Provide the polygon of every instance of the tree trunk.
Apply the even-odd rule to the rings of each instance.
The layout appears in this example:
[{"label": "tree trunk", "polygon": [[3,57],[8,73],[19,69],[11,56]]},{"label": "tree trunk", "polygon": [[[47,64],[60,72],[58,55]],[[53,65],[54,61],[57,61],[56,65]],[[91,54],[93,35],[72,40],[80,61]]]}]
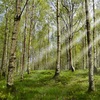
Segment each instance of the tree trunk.
[{"label": "tree trunk", "polygon": [[66,45],[66,59],[67,57],[66,69],[69,69],[70,68],[69,63],[69,38],[67,34],[66,35],[65,43]]},{"label": "tree trunk", "polygon": [[32,28],[33,24],[33,12],[34,4],[34,0],[32,4],[32,9],[30,19],[30,29],[29,34],[28,47],[28,62],[27,69],[27,73],[30,74],[30,50],[31,44],[32,32],[33,28],[32,30],[33,26]]},{"label": "tree trunk", "polygon": [[16,46],[18,33],[20,19],[21,15],[20,17],[21,10],[21,6],[20,5],[21,1],[19,0],[17,0],[16,3],[16,12],[14,20],[14,29],[12,33],[12,38],[11,47],[10,56],[8,70],[7,84],[7,87],[13,87],[14,83],[14,73],[15,65],[16,55],[15,54],[16,50]]},{"label": "tree trunk", "polygon": [[70,23],[69,26],[69,66],[70,68],[68,69],[72,70],[73,73],[75,71],[75,67],[74,69],[73,65],[72,52],[72,48],[73,34],[73,13],[74,5],[73,3],[70,7],[69,18]]},{"label": "tree trunk", "polygon": [[96,46],[95,42],[94,44],[96,35],[95,32],[95,7],[94,0],[93,1],[93,20],[94,24],[93,31],[93,45],[94,57],[93,55],[94,59],[93,60],[94,64],[93,62],[94,68],[94,72],[97,73],[97,69],[96,62],[97,64],[96,59]]},{"label": "tree trunk", "polygon": [[22,53],[23,53],[22,56],[22,62],[21,75],[21,80],[23,80],[23,73],[25,66],[25,59],[26,47],[26,36],[27,24],[27,16],[28,8],[26,4],[26,6],[25,19],[25,24],[24,32],[23,35],[24,33],[23,38],[22,46],[23,44]]},{"label": "tree trunk", "polygon": [[[85,61],[86,67],[87,70],[88,66],[88,54],[87,52],[85,58],[86,56],[86,63]],[[85,35],[85,48],[87,49],[87,35]],[[89,50],[85,50],[87,51]]]},{"label": "tree trunk", "polygon": [[1,65],[1,76],[4,76],[5,78],[6,74],[6,68],[7,60],[6,62],[7,50],[7,34],[8,22],[7,13],[7,9],[6,7],[6,12],[5,16],[6,20],[5,31],[4,41],[3,50],[2,60]]},{"label": "tree trunk", "polygon": [[59,75],[60,73],[60,66],[61,62],[60,64],[61,59],[60,61],[61,51],[61,43],[60,45],[61,40],[60,37],[61,39],[60,34],[60,24],[59,26],[60,22],[60,16],[59,18],[60,8],[59,10],[60,6],[60,2],[57,0],[57,9],[56,13],[57,27],[57,61],[55,73],[55,77]]},{"label": "tree trunk", "polygon": [[94,91],[95,90],[94,81],[94,76],[93,69],[92,56],[92,44],[91,46],[92,40],[92,34],[90,32],[90,26],[89,17],[88,4],[88,0],[85,0],[85,4],[86,18],[86,23],[87,35],[88,49],[88,55],[89,69],[89,86],[88,91]]},{"label": "tree trunk", "polygon": [[48,40],[47,45],[48,49],[47,47],[46,58],[46,69],[50,68],[49,67],[49,62],[48,64],[49,58],[49,53],[48,50],[49,52],[49,47],[48,47],[50,44],[49,35],[50,29],[50,25],[49,24],[50,22],[48,18]]},{"label": "tree trunk", "polygon": [[[85,69],[86,68],[85,63],[85,52],[84,50],[83,61],[83,69]],[[83,46],[83,50],[85,47],[85,38],[83,38],[82,44]]]}]

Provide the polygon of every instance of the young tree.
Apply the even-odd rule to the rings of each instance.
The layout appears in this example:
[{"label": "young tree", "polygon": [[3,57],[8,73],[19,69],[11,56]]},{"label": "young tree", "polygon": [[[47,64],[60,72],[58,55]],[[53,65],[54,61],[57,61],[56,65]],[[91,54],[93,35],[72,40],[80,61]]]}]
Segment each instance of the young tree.
[{"label": "young tree", "polygon": [[28,59],[27,72],[29,75],[30,71],[30,56],[31,46],[31,42],[32,38],[31,40],[32,36],[33,28],[32,30],[33,26],[33,14],[34,6],[34,2],[33,0],[31,8],[32,10],[31,9],[30,22],[30,28],[29,33],[28,46]]},{"label": "young tree", "polygon": [[96,35],[95,30],[95,5],[94,0],[92,0],[93,4],[93,21],[94,25],[93,30],[93,49],[94,53],[93,57],[95,58],[93,60],[94,64],[93,62],[94,68],[94,72],[97,72],[97,69],[96,66],[97,68],[96,63],[97,63],[96,60],[96,54],[97,56],[96,52],[96,48],[95,39]]},{"label": "young tree", "polygon": [[57,62],[55,74],[55,77],[59,75],[60,71],[60,65],[61,63],[60,62],[61,58],[60,60],[61,52],[61,43],[60,45],[61,40],[60,37],[61,39],[60,34],[61,36],[60,31],[60,18],[59,13],[60,15],[60,9],[59,8],[60,4],[59,0],[57,0],[56,5],[57,3],[56,13],[57,27]]},{"label": "young tree", "polygon": [[27,26],[27,20],[28,8],[28,3],[26,6],[25,19],[25,25],[23,34],[23,38],[22,45],[23,45],[22,50],[22,54],[23,52],[22,56],[22,60],[21,73],[21,80],[23,80],[23,73],[25,66],[25,58],[26,54],[25,56],[26,52],[26,38]]},{"label": "young tree", "polygon": [[5,77],[6,73],[6,55],[7,47],[6,49],[7,45],[7,34],[8,22],[7,12],[7,8],[6,6],[6,12],[5,17],[6,23],[5,28],[5,32],[4,36],[5,34],[4,39],[3,52],[1,66],[1,75]]},{"label": "young tree", "polygon": [[93,68],[93,64],[92,61],[93,63],[92,56],[92,44],[91,46],[92,40],[92,34],[90,32],[90,27],[89,14],[88,7],[89,3],[88,5],[88,0],[85,0],[85,4],[86,18],[86,23],[87,35],[88,49],[88,54],[89,68],[89,86],[88,91],[94,91],[95,90],[94,81],[94,77]]},{"label": "young tree", "polygon": [[74,11],[73,13],[74,8],[74,4],[72,3],[70,7],[69,18],[70,23],[69,21],[70,25],[69,23],[69,66],[72,71],[76,71],[75,70],[73,66],[72,52],[72,46],[71,42],[72,44],[73,34],[73,19]]}]

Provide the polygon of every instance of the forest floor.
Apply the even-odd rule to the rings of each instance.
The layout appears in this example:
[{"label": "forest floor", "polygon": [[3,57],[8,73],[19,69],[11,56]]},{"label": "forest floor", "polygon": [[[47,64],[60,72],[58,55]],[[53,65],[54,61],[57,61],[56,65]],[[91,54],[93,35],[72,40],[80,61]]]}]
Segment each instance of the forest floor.
[{"label": "forest floor", "polygon": [[62,71],[59,78],[55,80],[52,78],[54,74],[54,71],[50,70],[36,70],[38,71],[34,71],[29,75],[25,74],[24,79],[23,81],[19,81],[19,78],[16,79],[15,84],[16,90],[11,93],[7,91],[6,87],[5,83],[6,84],[5,80],[2,79],[0,82],[0,100],[100,100],[100,74],[96,74],[95,77],[95,82],[96,88],[95,92],[88,93],[87,91],[88,89],[88,72],[85,70],[78,70],[73,73],[74,72],[68,71]]}]

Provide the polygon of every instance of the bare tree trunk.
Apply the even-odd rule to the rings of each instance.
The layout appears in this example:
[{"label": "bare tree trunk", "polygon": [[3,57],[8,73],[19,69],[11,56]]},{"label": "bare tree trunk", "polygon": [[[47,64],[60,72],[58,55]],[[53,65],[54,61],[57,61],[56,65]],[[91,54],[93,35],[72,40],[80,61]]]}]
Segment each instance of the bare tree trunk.
[{"label": "bare tree trunk", "polygon": [[91,46],[92,40],[92,34],[90,32],[90,28],[89,15],[88,7],[89,3],[88,5],[88,0],[85,0],[85,5],[86,17],[86,21],[87,35],[88,49],[88,56],[89,60],[88,58],[89,64],[89,86],[88,91],[94,91],[95,89],[94,83],[94,79],[93,66],[92,59],[93,61],[92,56],[92,44]]},{"label": "bare tree trunk", "polygon": [[[46,57],[46,69],[50,68],[49,67],[49,62],[48,64],[49,56],[49,52],[48,54],[49,48],[50,47],[47,48]],[[50,23],[49,20],[48,18],[48,40],[47,45],[48,47],[50,43],[49,41],[51,41],[49,39],[49,34],[50,30],[49,26],[50,28],[49,23]]]},{"label": "bare tree trunk", "polygon": [[57,0],[57,9],[56,13],[57,25],[57,63],[55,72],[55,76],[54,77],[58,76],[60,73],[60,69],[61,65],[60,64],[62,63],[60,63],[61,49],[61,43],[60,45],[61,39],[59,38],[61,38],[60,34],[61,36],[60,31],[60,16],[59,15],[60,11],[59,6],[60,6],[60,2]]},{"label": "bare tree trunk", "polygon": [[[63,68],[63,61],[62,48],[63,47],[62,40],[63,38],[62,37],[63,31],[64,33],[64,29],[65,28],[61,27],[61,33],[60,31],[61,35],[61,48],[60,52],[61,50],[60,54],[61,52],[60,56],[61,54],[60,59],[60,67]],[[65,68],[64,67],[64,69],[65,69]]]},{"label": "bare tree trunk", "polygon": [[[85,61],[86,67],[87,70],[88,66],[88,54],[87,52],[85,58],[86,56],[86,63]],[[87,48],[87,36],[85,34],[85,48]]]},{"label": "bare tree trunk", "polygon": [[69,18],[70,22],[69,29],[69,66],[70,68],[68,69],[72,70],[73,73],[75,71],[75,67],[74,69],[73,65],[72,52],[72,48],[73,34],[73,13],[74,5],[73,3],[70,7]]},{"label": "bare tree trunk", "polygon": [[[8,67],[9,63],[10,53],[11,43],[10,45],[11,41],[11,36],[12,30],[11,32],[12,25],[9,25],[8,30],[9,28],[7,36],[7,52],[6,50],[7,54],[7,69],[6,70],[8,75]],[[9,19],[8,24],[9,22],[12,23],[12,19]]]},{"label": "bare tree trunk", "polygon": [[[72,69],[70,70],[74,69],[71,67],[73,67],[72,56],[72,48],[71,43],[72,39],[70,35],[69,37],[69,69]],[[73,71],[74,71],[75,70],[73,70]]]},{"label": "bare tree trunk", "polygon": [[22,45],[23,45],[22,51],[23,49],[22,54],[23,52],[22,57],[22,65],[21,68],[22,66],[21,71],[21,80],[23,80],[23,73],[25,66],[25,59],[26,47],[26,36],[27,24],[27,16],[28,8],[26,4],[26,6],[25,19],[25,26],[24,31],[23,35],[24,33]]},{"label": "bare tree trunk", "polygon": [[7,32],[8,24],[7,11],[7,6],[6,8],[6,12],[5,16],[6,20],[5,31],[4,41],[3,50],[2,60],[1,65],[1,76],[4,76],[5,78],[6,74],[6,67],[7,61],[6,60],[7,48]]},{"label": "bare tree trunk", "polygon": [[30,20],[30,29],[29,34],[28,47],[28,62],[27,69],[27,73],[30,74],[30,52],[31,42],[32,34],[33,28],[32,30],[33,26],[32,28],[33,24],[33,10],[34,6],[34,2],[33,0],[32,7],[32,8]]},{"label": "bare tree trunk", "polygon": [[96,35],[95,30],[95,7],[94,0],[93,1],[93,20],[94,24],[93,31],[93,45],[94,57],[93,55],[94,59],[93,60],[94,64],[93,62],[94,67],[94,71],[96,74],[97,70],[97,67],[96,62],[97,64],[96,59],[97,59],[96,56],[96,46],[95,42],[94,44]]},{"label": "bare tree trunk", "polygon": [[[84,50],[83,61],[83,69],[85,69],[86,68],[85,63],[85,52]],[[85,47],[85,38],[83,38],[82,44],[83,46],[83,50]]]},{"label": "bare tree trunk", "polygon": [[20,19],[21,15],[20,17],[21,9],[21,4],[20,6],[21,2],[22,1],[18,0],[16,2],[16,12],[14,20],[14,29],[12,33],[12,40],[11,44],[12,42],[11,47],[10,56],[8,70],[7,84],[7,87],[12,87],[14,84],[14,72],[15,66],[16,54],[15,56],[16,49],[18,32]]},{"label": "bare tree trunk", "polygon": [[[66,48],[66,52],[67,62],[67,69],[71,68],[69,66],[69,52],[67,51],[70,51]],[[66,47],[67,47],[69,43],[68,37],[66,40]],[[68,48],[69,48],[70,47],[68,47]]]}]

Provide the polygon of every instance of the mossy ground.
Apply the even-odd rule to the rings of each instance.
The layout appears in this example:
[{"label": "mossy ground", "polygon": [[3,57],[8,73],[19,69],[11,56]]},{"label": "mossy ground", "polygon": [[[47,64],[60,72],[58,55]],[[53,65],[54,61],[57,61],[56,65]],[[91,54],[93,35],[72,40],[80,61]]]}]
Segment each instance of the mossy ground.
[{"label": "mossy ground", "polygon": [[100,100],[100,75],[95,75],[95,82],[96,90],[93,92],[89,93],[87,92],[88,88],[88,74],[87,70],[78,70],[73,73],[74,72],[68,71],[62,71],[58,79],[53,79],[54,73],[54,71],[50,70],[41,70],[37,71],[34,71],[29,75],[26,74],[23,81],[20,81],[18,77],[15,81],[15,84],[16,90],[11,93],[6,89],[6,84],[5,80],[1,80],[0,83],[0,100]]}]

